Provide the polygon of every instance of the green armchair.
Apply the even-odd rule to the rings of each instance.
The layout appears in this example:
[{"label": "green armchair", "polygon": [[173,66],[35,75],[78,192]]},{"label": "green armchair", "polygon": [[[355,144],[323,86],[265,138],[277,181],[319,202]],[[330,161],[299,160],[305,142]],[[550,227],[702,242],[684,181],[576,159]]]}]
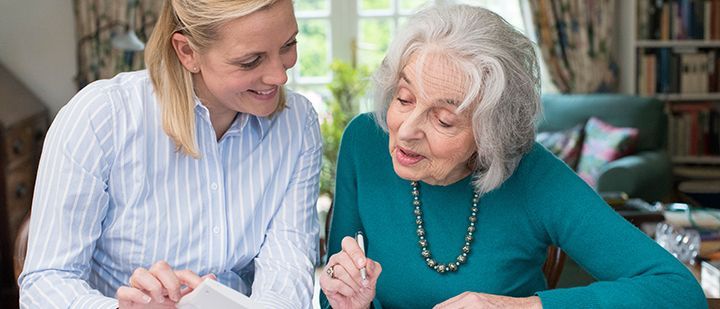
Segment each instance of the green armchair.
[{"label": "green armchair", "polygon": [[670,159],[665,149],[665,143],[667,139],[667,119],[662,102],[653,98],[614,94],[590,94],[588,95],[543,95],[542,100],[544,115],[539,121],[538,132],[549,132],[565,130],[587,121],[592,115],[614,126],[623,127],[633,127],[638,129],[638,139],[634,153],[603,165],[597,180],[596,191],[601,192],[623,191],[633,198],[641,198],[650,202],[662,200],[670,195],[672,183],[672,169]]}]

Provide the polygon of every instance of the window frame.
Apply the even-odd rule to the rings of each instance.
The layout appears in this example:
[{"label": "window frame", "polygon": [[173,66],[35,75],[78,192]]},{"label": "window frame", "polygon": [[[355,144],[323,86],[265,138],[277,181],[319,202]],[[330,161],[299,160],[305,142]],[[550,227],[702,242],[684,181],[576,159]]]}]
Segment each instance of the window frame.
[{"label": "window frame", "polygon": [[[357,56],[363,46],[358,42],[360,21],[364,18],[388,18],[393,20],[393,32],[397,29],[401,19],[412,15],[413,10],[405,11],[400,9],[400,0],[388,0],[391,6],[390,10],[370,10],[362,11],[360,7],[362,0],[325,0],[326,11],[296,11],[296,17],[299,23],[309,19],[325,19],[330,26],[328,30],[329,41],[327,46],[328,50],[326,62],[328,66],[335,59],[355,64],[357,63]],[[332,79],[332,72],[328,71],[328,76],[320,77],[301,77],[297,66],[288,72],[290,78],[287,86],[292,89],[301,89],[307,87],[325,87]],[[526,29],[529,21],[527,6],[522,0],[517,0],[517,4],[523,15],[524,26],[520,29],[535,42],[535,36],[533,32]],[[475,2],[464,0],[431,0],[426,3],[433,3],[442,4]],[[550,90],[552,93],[552,84],[543,75],[543,91]],[[538,60],[545,76],[547,72],[538,48]],[[481,5],[493,1],[508,1],[506,0],[476,0],[476,5]],[[313,102],[316,108],[322,111],[324,107],[322,102]],[[304,43],[300,40],[299,44]]]}]

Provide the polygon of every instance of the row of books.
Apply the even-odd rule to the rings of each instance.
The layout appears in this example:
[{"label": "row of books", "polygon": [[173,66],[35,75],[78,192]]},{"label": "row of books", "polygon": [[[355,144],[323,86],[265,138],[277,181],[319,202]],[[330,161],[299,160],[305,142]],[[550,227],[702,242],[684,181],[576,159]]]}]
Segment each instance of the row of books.
[{"label": "row of books", "polygon": [[702,102],[691,102],[689,103],[675,103],[670,106],[668,151],[671,156],[716,156],[720,155],[720,103]]},{"label": "row of books", "polygon": [[715,40],[720,39],[720,0],[637,0],[638,19],[637,38],[641,40]]},{"label": "row of books", "polygon": [[667,48],[647,49],[638,59],[637,92],[642,95],[649,96],[659,93],[680,93],[684,94],[697,93],[710,93],[720,91],[720,49],[702,49],[683,47],[674,48]]}]

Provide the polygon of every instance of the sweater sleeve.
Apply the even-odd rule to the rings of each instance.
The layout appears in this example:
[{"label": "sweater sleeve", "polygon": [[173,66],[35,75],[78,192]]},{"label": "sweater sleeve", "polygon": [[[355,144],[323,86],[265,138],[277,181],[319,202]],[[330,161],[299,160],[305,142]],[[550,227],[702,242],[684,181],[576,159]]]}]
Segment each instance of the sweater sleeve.
[{"label": "sweater sleeve", "polygon": [[[346,236],[353,236],[358,230],[362,230],[362,225],[358,211],[357,186],[357,164],[355,154],[357,143],[363,139],[363,132],[364,122],[369,121],[369,117],[363,116],[358,116],[350,122],[343,134],[339,151],[336,172],[335,194],[333,200],[330,229],[328,237],[328,251],[327,258],[340,251],[342,239]],[[320,304],[321,308],[332,308],[324,294],[321,290],[320,299]]]},{"label": "sweater sleeve", "polygon": [[543,175],[544,183],[533,186],[531,194],[536,202],[529,211],[552,243],[558,246],[598,281],[587,286],[549,290],[536,293],[541,299],[544,308],[588,307],[597,308],[634,308],[657,307],[680,308],[700,308],[707,307],[706,299],[697,281],[687,268],[660,246],[607,205],[597,194],[569,169],[552,164],[535,164],[542,171],[532,174]]}]

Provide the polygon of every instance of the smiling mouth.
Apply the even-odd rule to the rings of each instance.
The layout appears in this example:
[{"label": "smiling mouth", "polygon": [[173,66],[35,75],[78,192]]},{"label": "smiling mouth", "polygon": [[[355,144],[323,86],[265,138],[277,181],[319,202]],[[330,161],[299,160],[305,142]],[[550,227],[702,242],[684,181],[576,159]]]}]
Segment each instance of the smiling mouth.
[{"label": "smiling mouth", "polygon": [[248,91],[261,96],[268,96],[272,95],[276,92],[278,88],[276,87],[271,89],[262,91],[260,90],[251,90],[253,89],[248,90]]}]

